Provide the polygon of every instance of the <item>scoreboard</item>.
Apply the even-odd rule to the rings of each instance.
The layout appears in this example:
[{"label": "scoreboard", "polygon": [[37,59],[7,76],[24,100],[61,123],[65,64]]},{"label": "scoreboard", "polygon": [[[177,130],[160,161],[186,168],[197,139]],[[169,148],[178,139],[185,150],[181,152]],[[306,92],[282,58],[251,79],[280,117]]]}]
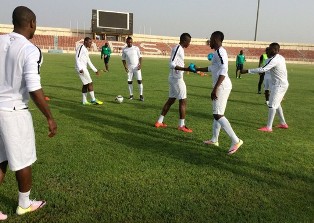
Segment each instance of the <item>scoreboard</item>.
[{"label": "scoreboard", "polygon": [[99,10],[93,9],[92,12],[92,32],[95,33],[99,34],[104,33],[110,35],[133,35],[133,13],[123,12],[118,12]]}]

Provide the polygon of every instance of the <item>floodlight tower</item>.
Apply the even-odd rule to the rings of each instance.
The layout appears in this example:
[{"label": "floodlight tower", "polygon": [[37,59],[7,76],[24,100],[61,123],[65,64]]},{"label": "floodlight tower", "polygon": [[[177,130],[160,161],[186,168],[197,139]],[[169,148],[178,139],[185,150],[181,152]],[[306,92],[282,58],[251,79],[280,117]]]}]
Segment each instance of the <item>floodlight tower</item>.
[{"label": "floodlight tower", "polygon": [[258,20],[259,14],[259,10],[260,0],[258,0],[257,13],[256,21],[255,34],[254,41],[256,41],[257,35]]}]

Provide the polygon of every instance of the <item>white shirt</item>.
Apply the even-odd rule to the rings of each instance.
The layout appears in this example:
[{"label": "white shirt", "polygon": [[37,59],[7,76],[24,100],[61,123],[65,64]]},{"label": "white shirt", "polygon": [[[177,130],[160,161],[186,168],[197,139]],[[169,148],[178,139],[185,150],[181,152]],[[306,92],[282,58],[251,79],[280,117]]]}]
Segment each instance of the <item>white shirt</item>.
[{"label": "white shirt", "polygon": [[78,47],[76,53],[76,70],[79,71],[83,69],[87,69],[87,63],[91,69],[95,72],[97,72],[97,70],[93,64],[92,63],[89,57],[89,53],[87,47],[86,49],[85,45],[82,45]]},{"label": "white shirt", "polygon": [[12,33],[0,36],[0,110],[4,110],[8,111],[19,110],[28,107],[29,97],[29,92],[32,92],[41,89],[40,78],[40,68],[43,58],[40,49],[38,48],[23,36],[17,33],[12,32]]},{"label": "white shirt", "polygon": [[133,68],[139,65],[139,58],[141,58],[142,57],[139,49],[137,46],[128,47],[126,46],[122,51],[122,60],[125,60],[129,68]]},{"label": "white shirt", "polygon": [[[269,70],[267,71],[266,71],[264,76],[264,80],[270,80],[271,78],[271,74]],[[269,58],[265,60],[265,64],[267,64],[270,59],[271,58]]]},{"label": "white shirt", "polygon": [[212,77],[213,87],[215,86],[217,82],[220,75],[225,76],[225,77],[222,83],[221,84],[222,87],[226,89],[232,89],[232,84],[230,79],[228,75],[228,56],[226,50],[222,47],[218,48],[213,54],[212,63],[212,65],[208,67],[208,71],[212,73]]},{"label": "white shirt", "polygon": [[279,54],[276,54],[276,55],[270,58],[268,62],[263,67],[254,69],[250,69],[249,68],[248,73],[263,73],[269,71],[271,76],[272,82],[273,85],[282,86],[287,86],[289,85],[287,77],[287,71],[286,67],[285,58]]},{"label": "white shirt", "polygon": [[175,68],[176,66],[183,67],[185,66],[184,61],[184,51],[183,47],[179,44],[172,48],[171,55],[169,63],[170,73],[169,72],[169,77],[177,79],[179,79],[183,78],[184,71],[179,70],[175,70]]}]

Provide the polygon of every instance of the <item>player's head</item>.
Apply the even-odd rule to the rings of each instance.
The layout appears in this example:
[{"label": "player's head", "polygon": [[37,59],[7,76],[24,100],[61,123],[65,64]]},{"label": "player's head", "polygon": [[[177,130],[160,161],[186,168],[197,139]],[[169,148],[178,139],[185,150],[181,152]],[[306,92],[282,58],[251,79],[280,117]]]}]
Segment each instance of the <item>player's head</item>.
[{"label": "player's head", "polygon": [[269,46],[267,51],[266,52],[268,57],[272,57],[279,53],[280,47],[280,45],[278,43],[274,42],[275,43],[271,43]]},{"label": "player's head", "polygon": [[188,33],[183,33],[182,35],[181,33],[180,40],[180,44],[183,48],[187,48],[190,44],[191,40],[191,35]]},{"label": "player's head", "polygon": [[27,39],[31,39],[34,35],[36,28],[36,16],[33,11],[28,8],[24,6],[19,6],[15,8],[12,14],[12,22],[14,26],[14,32],[20,33],[20,34],[24,35]]},{"label": "player's head", "polygon": [[126,41],[127,47],[132,47],[133,41],[132,37],[128,36],[130,37],[127,37]]},{"label": "player's head", "polygon": [[105,47],[108,47],[108,42],[106,42],[105,45]]},{"label": "player's head", "polygon": [[210,44],[211,49],[215,49],[216,50],[221,46],[224,39],[224,34],[220,31],[216,31],[212,33],[209,41],[209,46]]},{"label": "player's head", "polygon": [[242,55],[243,54],[243,50],[240,50],[240,54]]},{"label": "player's head", "polygon": [[84,39],[84,43],[85,47],[90,48],[92,44],[92,41],[90,37],[85,37]]}]

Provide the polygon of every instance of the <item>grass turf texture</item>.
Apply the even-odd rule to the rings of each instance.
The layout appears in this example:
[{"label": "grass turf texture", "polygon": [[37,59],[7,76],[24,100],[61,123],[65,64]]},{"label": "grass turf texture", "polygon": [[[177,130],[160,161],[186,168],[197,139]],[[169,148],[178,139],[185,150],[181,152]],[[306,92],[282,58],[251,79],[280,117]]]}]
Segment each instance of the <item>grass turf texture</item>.
[{"label": "grass turf texture", "polygon": [[[10,215],[6,222],[214,222],[312,222],[314,218],[313,203],[313,128],[314,124],[313,117],[313,65],[288,65],[290,87],[282,103],[289,130],[275,129],[273,133],[258,132],[257,128],[267,124],[267,109],[263,95],[257,94],[258,75],[242,75],[242,79],[235,79],[235,63],[230,61],[229,74],[233,83],[233,88],[225,114],[237,134],[245,142],[238,152],[230,156],[226,154],[231,142],[222,130],[220,138],[220,147],[205,146],[202,142],[211,136],[212,121],[210,96],[211,88],[211,76],[200,77],[194,74],[185,75],[188,92],[188,102],[186,122],[188,127],[193,129],[193,133],[187,134],[177,130],[178,116],[178,101],[174,104],[165,119],[168,129],[157,129],[153,127],[168,96],[168,60],[144,58],[142,67],[145,102],[140,102],[136,80],[133,84],[135,100],[129,102],[126,76],[120,57],[112,56],[110,62],[110,72],[101,74],[100,78],[92,74],[96,98],[105,102],[98,106],[81,106],[81,83],[74,69],[74,55],[56,55],[44,54],[44,63],[41,70],[42,84],[46,95],[50,97],[49,103],[58,125],[58,136],[49,140],[46,121],[31,102],[30,106],[35,124],[38,160],[33,167],[33,189],[30,197],[47,200],[47,205],[40,211],[23,216],[14,215],[17,203],[17,190],[14,174],[9,170],[0,192],[0,210]],[[96,67],[103,68],[103,63],[99,55],[90,57]],[[186,65],[192,62],[199,66],[208,66],[206,61],[186,60]],[[114,102],[115,97],[120,94],[126,98],[122,104]],[[252,68],[257,66],[257,63],[246,63],[245,67]],[[278,117],[275,117],[274,125],[278,123]]]}]

